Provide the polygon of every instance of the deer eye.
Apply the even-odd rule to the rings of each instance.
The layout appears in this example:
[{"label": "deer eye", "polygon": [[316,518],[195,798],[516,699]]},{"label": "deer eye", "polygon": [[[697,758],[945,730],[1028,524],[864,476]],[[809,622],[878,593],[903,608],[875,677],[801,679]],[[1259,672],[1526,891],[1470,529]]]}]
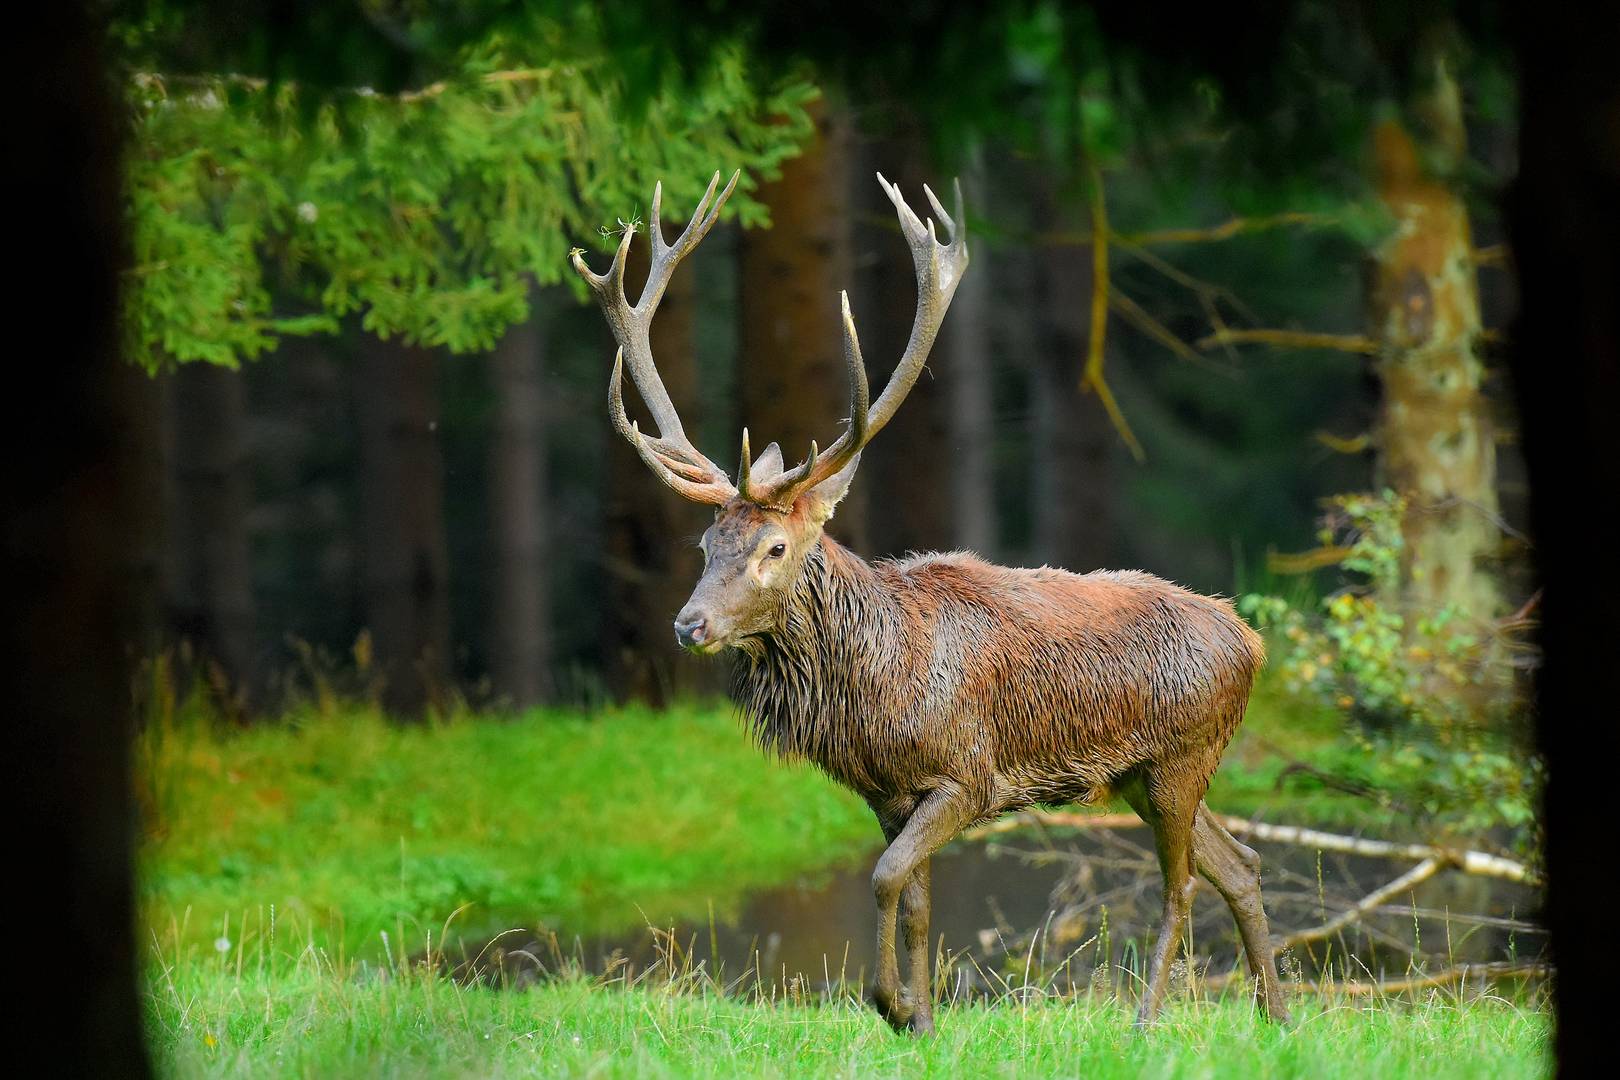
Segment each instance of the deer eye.
[{"label": "deer eye", "polygon": [[778,543],[769,548],[768,555],[771,558],[780,558],[784,556],[786,548],[784,543]]}]

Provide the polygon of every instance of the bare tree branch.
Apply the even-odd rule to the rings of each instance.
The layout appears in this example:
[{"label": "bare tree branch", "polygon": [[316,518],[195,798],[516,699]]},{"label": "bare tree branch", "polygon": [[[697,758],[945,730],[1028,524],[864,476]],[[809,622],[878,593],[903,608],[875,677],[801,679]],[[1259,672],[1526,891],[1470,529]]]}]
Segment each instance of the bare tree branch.
[{"label": "bare tree branch", "polygon": [[[1401,979],[1368,981],[1352,980],[1319,981],[1311,984],[1311,989],[1324,995],[1369,996],[1405,993],[1455,984],[1471,979],[1486,981],[1543,978],[1552,974],[1552,965],[1545,963],[1489,962],[1477,964],[1463,964],[1434,973]],[[1223,975],[1213,976],[1201,980],[1202,987],[1209,991],[1218,991],[1235,982],[1248,981],[1247,971],[1238,970]]]},{"label": "bare tree branch", "polygon": [[1092,163],[1090,167],[1091,182],[1092,254],[1093,274],[1088,349],[1079,387],[1082,392],[1095,392],[1119,435],[1138,462],[1145,461],[1145,451],[1124,416],[1104,376],[1104,347],[1106,336],[1110,289],[1109,266],[1109,230],[1106,213],[1105,194],[1100,170]]},{"label": "bare tree branch", "polygon": [[[1289,226],[1328,227],[1338,224],[1339,219],[1331,215],[1306,212],[1284,212],[1272,215],[1233,218],[1219,225],[1200,228],[1170,228],[1127,234],[1120,234],[1120,238],[1139,246],[1154,246],[1216,242],[1227,240],[1242,234]],[[1082,246],[1092,242],[1095,232],[1052,231],[1037,235],[1036,242],[1058,246]]]},{"label": "bare tree branch", "polygon": [[1150,314],[1133,299],[1118,289],[1112,288],[1108,298],[1109,306],[1144,334],[1160,344],[1182,360],[1229,377],[1234,374],[1231,369],[1212,361],[1195,350]]},{"label": "bare tree branch", "polygon": [[1351,555],[1352,549],[1346,546],[1335,545],[1319,547],[1305,552],[1295,553],[1268,552],[1266,558],[1267,569],[1275,573],[1292,575],[1309,573],[1324,567],[1338,564]]},{"label": "bare tree branch", "polygon": [[[1230,815],[1212,814],[1229,832],[1267,842],[1283,843],[1339,853],[1405,860],[1436,860],[1442,868],[1529,884],[1540,884],[1540,877],[1526,864],[1506,857],[1468,849],[1457,850],[1429,844],[1392,842],[1325,832],[1298,826],[1269,824]],[[1093,814],[1058,811],[1026,811],[968,832],[965,837],[978,839],[1036,825],[1082,829],[1138,827],[1143,823],[1133,813]]]},{"label": "bare tree branch", "polygon": [[1375,911],[1391,899],[1430,879],[1447,867],[1441,858],[1431,857],[1424,860],[1405,873],[1369,894],[1325,923],[1294,932],[1272,943],[1275,951],[1328,937]]},{"label": "bare tree branch", "polygon": [[1230,329],[1220,330],[1199,340],[1196,346],[1206,350],[1219,346],[1238,344],[1258,344],[1284,348],[1317,349],[1348,352],[1366,355],[1376,355],[1380,349],[1378,343],[1362,335],[1344,335],[1262,328],[1258,329]]},{"label": "bare tree branch", "polygon": [[1342,437],[1323,430],[1314,433],[1314,439],[1336,453],[1351,455],[1361,454],[1371,446],[1371,434],[1365,431],[1350,437]]}]

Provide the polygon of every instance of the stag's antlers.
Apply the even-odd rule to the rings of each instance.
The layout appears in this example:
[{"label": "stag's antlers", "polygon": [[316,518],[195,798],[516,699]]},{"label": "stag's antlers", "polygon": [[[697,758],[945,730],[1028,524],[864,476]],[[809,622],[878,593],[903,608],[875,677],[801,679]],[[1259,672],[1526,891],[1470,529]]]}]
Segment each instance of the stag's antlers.
[{"label": "stag's antlers", "polygon": [[[739,179],[737,173],[711,205],[720,174],[716,173],[686,228],[674,244],[666,247],[660,225],[661,183],[655,188],[649,229],[653,263],[639,302],[632,307],[624,293],[623,278],[634,227],[627,225],[609,271],[599,276],[586,267],[579,249],[570,254],[573,266],[591,287],[620,346],[608,390],[612,423],[667,486],[691,500],[720,506],[738,496],[763,506],[787,509],[808,490],[856,462],[864,446],[889,421],[919,376],[956,288],[969,263],[960,185],[954,187],[954,219],[925,184],[924,193],[947,234],[946,244],[939,243],[932,218],[925,224],[905,202],[898,188],[878,174],[878,180],[895,207],[903,234],[911,247],[918,286],[918,302],[912,331],[902,356],[877,402],[870,402],[868,382],[847,294],[841,293],[844,351],[851,387],[850,424],[824,454],[812,440],[807,458],[795,468],[755,477],[746,429],[736,485],[688,440],[651,356],[649,325],[675,265],[709,232]],[[622,403],[622,366],[628,352],[632,379],[659,427],[658,438],[647,438],[627,416]]]}]

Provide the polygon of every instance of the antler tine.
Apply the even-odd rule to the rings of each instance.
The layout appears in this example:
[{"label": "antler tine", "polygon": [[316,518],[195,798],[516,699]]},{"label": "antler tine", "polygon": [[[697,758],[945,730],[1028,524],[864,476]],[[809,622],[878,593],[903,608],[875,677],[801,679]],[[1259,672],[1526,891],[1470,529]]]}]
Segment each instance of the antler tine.
[{"label": "antler tine", "polygon": [[970,261],[965,241],[965,218],[959,181],[954,188],[954,216],[946,213],[934,193],[925,184],[924,193],[947,233],[947,244],[939,243],[933,218],[924,223],[907,204],[897,186],[878,173],[878,181],[895,208],[902,232],[912,251],[918,289],[917,309],[911,334],[901,358],[876,402],[869,404],[869,391],[847,294],[842,297],[846,360],[851,372],[852,398],[850,426],[819,461],[813,447],[809,458],[762,491],[750,491],[747,485],[740,487],[745,497],[768,505],[789,506],[800,494],[844,468],[891,418],[918,378],[957,286]]},{"label": "antler tine", "polygon": [[583,278],[604,307],[611,302],[616,302],[628,307],[628,300],[624,292],[623,283],[628,254],[634,231],[634,223],[623,223],[621,241],[616,249],[608,271],[602,274],[594,273],[585,262],[583,249],[575,248],[569,253],[570,262],[578,274]]},{"label": "antler tine", "polygon": [[[954,237],[956,228],[955,222],[951,215],[947,213],[931,188],[925,183],[923,187],[923,191],[934,212],[934,216],[945,226],[948,238]],[[958,211],[960,214],[959,198],[958,194]]]},{"label": "antler tine", "polygon": [[622,347],[617,350],[609,385],[609,400],[610,420],[615,429],[624,437],[633,441],[631,434],[632,426],[622,401],[622,381],[623,351]]},{"label": "antler tine", "polygon": [[848,435],[858,450],[868,439],[870,394],[865,365],[846,291],[841,293],[841,305],[846,365],[852,389],[850,425]]},{"label": "antler tine", "polygon": [[[696,498],[691,489],[703,488],[703,494],[699,501],[721,504],[733,497],[736,491],[701,454],[691,454],[687,448],[641,434],[638,425],[628,417],[622,398],[622,379],[623,353],[622,348],[616,355],[609,386],[609,402],[610,420],[615,430],[635,447],[642,458],[658,475],[663,482],[685,495]],[[691,488],[677,486],[675,481],[685,481]]]},{"label": "antler tine", "polygon": [[846,367],[851,388],[850,416],[848,426],[824,455],[820,455],[815,440],[811,441],[809,454],[804,462],[783,474],[766,489],[751,494],[749,484],[739,481],[738,491],[767,505],[790,505],[798,495],[840,471],[861,452],[868,439],[869,385],[846,290],[840,293]]},{"label": "antler tine", "polygon": [[661,200],[661,182],[657,185],[650,215],[650,232],[652,239],[652,258],[648,278],[636,307],[637,313],[650,319],[662,297],[673,269],[703,238],[716,222],[721,210],[731,195],[740,177],[738,169],[718,197],[710,204],[721,176],[719,171],[714,172],[705,194],[694,209],[686,227],[672,245],[664,242],[660,220]]},{"label": "antler tine", "polygon": [[650,439],[640,433],[638,423],[631,421],[630,441],[644,462],[667,487],[691,501],[718,506],[730,501],[737,494],[721,476],[721,483],[696,481],[687,478],[674,471],[669,464],[654,448]]},{"label": "antler tine", "polygon": [[[912,250],[918,290],[918,301],[912,332],[901,358],[879,398],[871,407],[868,440],[885,426],[908,393],[922,370],[960,279],[970,263],[959,181],[955,186],[955,217],[940,212],[940,218],[946,226],[948,243],[939,244],[931,219],[925,228],[901,196],[898,187],[878,177],[893,202]],[[936,212],[941,211],[936,198],[927,192]]]}]

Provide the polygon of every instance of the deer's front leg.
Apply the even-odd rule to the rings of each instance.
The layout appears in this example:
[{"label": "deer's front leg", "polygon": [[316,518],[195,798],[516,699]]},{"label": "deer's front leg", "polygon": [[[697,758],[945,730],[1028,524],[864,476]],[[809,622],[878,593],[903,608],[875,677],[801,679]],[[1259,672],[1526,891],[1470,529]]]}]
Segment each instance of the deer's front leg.
[{"label": "deer's front leg", "polygon": [[[920,865],[957,833],[966,819],[961,809],[958,793],[939,788],[921,801],[879,860],[873,876],[873,885],[879,911],[876,972],[874,996],[878,1011],[897,1029],[906,1027],[913,1017],[917,1005],[914,989],[901,989],[895,938],[899,901]],[[923,998],[927,997],[927,986],[925,981],[921,988]]]},{"label": "deer's front leg", "polygon": [[909,971],[906,984],[914,1010],[908,1025],[914,1034],[929,1035],[934,1033],[932,1010],[932,982],[930,972],[930,925],[931,891],[930,859],[922,859],[902,892],[899,909],[899,926],[908,954]]}]

